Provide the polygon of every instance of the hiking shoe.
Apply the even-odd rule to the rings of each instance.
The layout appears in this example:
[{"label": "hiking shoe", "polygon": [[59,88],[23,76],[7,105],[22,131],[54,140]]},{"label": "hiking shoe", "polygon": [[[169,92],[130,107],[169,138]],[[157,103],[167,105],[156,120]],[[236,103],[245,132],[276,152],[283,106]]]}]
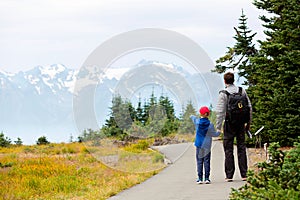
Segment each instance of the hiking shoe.
[{"label": "hiking shoe", "polygon": [[234,180],[230,178],[225,178],[225,181],[228,182],[232,182]]},{"label": "hiking shoe", "polygon": [[210,184],[212,182],[208,179],[206,179],[205,182],[205,184]]},{"label": "hiking shoe", "polygon": [[196,182],[198,183],[196,184],[202,184],[203,183],[202,179],[198,179]]}]

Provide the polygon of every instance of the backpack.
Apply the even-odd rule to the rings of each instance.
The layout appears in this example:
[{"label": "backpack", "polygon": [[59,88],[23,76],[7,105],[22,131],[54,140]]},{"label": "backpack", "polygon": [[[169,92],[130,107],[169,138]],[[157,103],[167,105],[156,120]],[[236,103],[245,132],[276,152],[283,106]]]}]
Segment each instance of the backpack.
[{"label": "backpack", "polygon": [[245,94],[242,94],[242,89],[243,88],[239,87],[239,91],[236,93],[232,93],[232,94],[225,90],[219,91],[226,94],[228,98],[227,101],[228,102],[226,112],[226,119],[228,119],[231,124],[241,124],[248,123],[250,120],[250,109],[248,100]]}]

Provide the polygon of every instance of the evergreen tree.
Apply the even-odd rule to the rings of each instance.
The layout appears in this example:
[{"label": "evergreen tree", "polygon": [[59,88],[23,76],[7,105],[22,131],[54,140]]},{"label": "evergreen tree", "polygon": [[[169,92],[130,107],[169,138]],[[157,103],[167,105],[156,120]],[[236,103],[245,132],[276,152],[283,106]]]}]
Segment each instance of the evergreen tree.
[{"label": "evergreen tree", "polygon": [[1,132],[0,135],[0,147],[8,147],[11,143],[11,138],[10,140],[7,136],[6,138],[3,132]]},{"label": "evergreen tree", "polygon": [[168,127],[166,127],[168,122],[168,120],[164,107],[163,107],[160,105],[155,105],[157,106],[152,106],[152,108],[148,118],[147,126],[150,130],[150,135],[159,135],[164,136],[168,134],[169,132]]},{"label": "evergreen tree", "polygon": [[13,142],[18,146],[21,146],[23,144],[22,140],[18,137],[16,141]]},{"label": "evergreen tree", "polygon": [[161,96],[159,99],[159,103],[165,110],[167,117],[170,121],[174,121],[176,117],[175,114],[174,106],[170,99],[167,97]]},{"label": "evergreen tree", "polygon": [[118,95],[112,98],[112,106],[110,109],[110,115],[109,119],[107,119],[104,126],[101,130],[104,134],[108,136],[112,136],[124,134],[124,130],[129,129],[135,116],[135,112],[133,107],[131,103],[123,100],[120,95]]},{"label": "evergreen tree", "polygon": [[267,16],[260,16],[266,29],[265,33],[268,38],[264,41],[260,41],[260,50],[258,54],[251,59],[252,67],[256,71],[252,78],[256,84],[249,88],[249,93],[255,101],[254,109],[255,113],[254,118],[254,124],[259,126],[264,125],[266,131],[264,136],[264,140],[278,142],[282,145],[292,145],[297,138],[299,131],[300,117],[299,119],[300,103],[300,53],[300,47],[299,43],[300,35],[300,31],[299,27],[300,21],[300,14],[299,16],[300,5],[299,0],[290,0],[284,1],[276,0],[272,1],[260,0],[256,0],[254,4],[257,8],[265,10],[272,14]]},{"label": "evergreen tree", "polygon": [[[149,119],[149,116],[152,116],[153,117],[155,113],[155,111],[157,104],[157,99],[155,95],[154,96],[154,91],[152,91],[152,93],[150,97],[149,102],[147,106],[145,108],[149,109],[144,111],[146,115],[147,113]],[[148,118],[147,122],[149,120]]]},{"label": "evergreen tree", "polygon": [[252,41],[256,33],[252,34],[247,25],[247,19],[242,9],[241,17],[239,19],[239,26],[234,28],[236,33],[234,37],[236,44],[232,47],[227,47],[228,50],[224,56],[220,58],[216,61],[217,64],[213,72],[223,73],[229,69],[235,70],[237,68],[239,76],[247,79],[246,85],[250,85],[254,84],[251,78],[251,74],[253,73],[253,69],[251,67],[250,57],[256,55],[257,51]]},{"label": "evergreen tree", "polygon": [[175,114],[175,111],[174,106],[171,100],[166,95],[166,97],[162,95],[159,99],[159,105],[160,105],[164,108],[166,115],[167,119],[166,121],[162,133],[163,131],[163,135],[167,135],[169,134],[177,131],[179,126],[179,122]]},{"label": "evergreen tree", "polygon": [[191,115],[197,115],[196,109],[194,107],[191,101],[189,101],[184,111],[181,120],[180,118],[181,123],[179,129],[179,133],[184,133],[182,134],[189,133],[193,133],[195,132],[195,128],[193,123],[191,119],[190,118]]},{"label": "evergreen tree", "polygon": [[144,101],[143,110],[143,114],[142,121],[145,126],[147,122],[149,117],[150,107],[150,106],[146,100]]},{"label": "evergreen tree", "polygon": [[135,120],[136,120],[142,123],[143,125],[145,122],[143,118],[143,110],[140,96],[139,99],[136,111],[136,116]]},{"label": "evergreen tree", "polygon": [[217,112],[213,111],[213,107],[211,103],[209,107],[210,112],[209,119],[213,124],[216,124],[216,113]]},{"label": "evergreen tree", "polygon": [[127,135],[129,135],[140,138],[146,138],[150,136],[152,134],[148,131],[150,130],[147,130],[147,126],[143,125],[140,121],[134,121],[131,126],[126,132]]},{"label": "evergreen tree", "polygon": [[153,90],[149,100],[149,104],[150,108],[151,106],[155,106],[157,103],[157,99],[154,94],[154,88]]},{"label": "evergreen tree", "polygon": [[127,129],[130,127],[132,120],[130,114],[131,116],[130,109],[130,103],[126,102],[123,101],[120,95],[117,96],[112,99],[112,106],[111,111],[112,109],[112,115],[119,128],[123,129]]},{"label": "evergreen tree", "polygon": [[94,141],[94,142],[104,137],[104,136],[105,135],[101,134],[101,130],[99,131],[95,131],[91,129],[85,129],[81,135],[80,138],[81,142],[86,141],[84,142],[89,141]]},{"label": "evergreen tree", "polygon": [[[136,110],[133,106],[130,101],[125,101],[118,95],[114,97],[112,101],[112,105],[110,109],[110,115],[99,133],[109,136],[119,136],[128,134],[137,136],[142,137],[153,135],[160,135],[164,136],[176,131],[177,131],[178,127],[178,119],[176,118],[174,106],[171,100],[167,97],[162,96],[159,98],[159,102],[157,102],[157,98],[154,94],[153,91],[148,101],[145,101],[144,105],[142,106],[140,97]],[[85,136],[85,131],[82,137],[82,139],[89,138],[89,136]]]},{"label": "evergreen tree", "polygon": [[265,41],[259,41],[260,48],[257,52],[251,42],[254,35],[246,31],[246,18],[242,15],[240,19],[240,25],[236,30],[236,43],[233,48],[229,48],[228,53],[217,61],[216,72],[222,73],[229,68],[239,70],[239,75],[244,76],[247,80],[246,85],[249,85],[247,92],[252,102],[253,110],[253,125],[252,127],[255,131],[263,125],[266,126],[262,135],[262,142],[278,142],[282,145],[292,145],[297,138],[299,131],[300,117],[299,119],[300,103],[300,77],[300,45],[299,47],[300,31],[299,27],[300,21],[299,13],[300,7],[299,0],[289,0],[285,1],[277,0],[272,1],[264,0],[255,0],[254,5],[259,9],[268,11],[268,16],[261,16],[260,18],[264,24],[263,25],[266,29],[264,32],[267,37]]},{"label": "evergreen tree", "polygon": [[134,121],[135,121],[137,117],[137,113],[134,107],[130,101],[125,101],[124,105],[124,109],[125,119],[127,120],[126,129],[128,129],[131,125],[133,122]]}]

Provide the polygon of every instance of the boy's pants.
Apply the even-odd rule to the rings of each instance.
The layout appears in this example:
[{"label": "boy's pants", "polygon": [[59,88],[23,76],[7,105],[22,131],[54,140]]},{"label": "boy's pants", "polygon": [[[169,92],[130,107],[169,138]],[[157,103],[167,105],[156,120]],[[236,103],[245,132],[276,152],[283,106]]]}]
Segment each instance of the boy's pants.
[{"label": "boy's pants", "polygon": [[246,154],[245,135],[244,125],[238,126],[234,126],[225,121],[224,128],[224,139],[223,144],[225,155],[225,170],[226,178],[232,179],[234,174],[235,169],[234,158],[233,150],[234,148],[234,137],[236,137],[237,146],[238,164],[240,172],[241,177],[243,178],[247,177],[247,158]]},{"label": "boy's pants", "polygon": [[205,174],[205,178],[206,180],[209,179],[210,173],[210,166],[211,150],[209,149],[202,148],[196,147],[196,156],[197,166],[198,178],[201,180],[203,180],[203,166],[204,164]]}]

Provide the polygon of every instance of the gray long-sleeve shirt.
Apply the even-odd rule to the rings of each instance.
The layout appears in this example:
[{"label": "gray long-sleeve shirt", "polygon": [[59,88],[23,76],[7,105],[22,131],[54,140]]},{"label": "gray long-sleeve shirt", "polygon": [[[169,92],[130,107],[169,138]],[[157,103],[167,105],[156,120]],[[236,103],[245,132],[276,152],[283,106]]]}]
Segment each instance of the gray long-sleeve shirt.
[{"label": "gray long-sleeve shirt", "polygon": [[[216,107],[216,116],[217,114],[216,123],[216,128],[217,130],[221,130],[223,121],[224,121],[226,114],[227,105],[227,101],[228,99],[226,94],[222,92],[219,93],[218,101]],[[230,93],[237,93],[239,89],[238,88],[238,87],[233,84],[228,84],[225,89],[226,90]],[[251,102],[245,90],[243,88],[242,93],[243,94],[245,94],[248,100],[250,109],[250,123],[252,120],[252,107]]]}]

